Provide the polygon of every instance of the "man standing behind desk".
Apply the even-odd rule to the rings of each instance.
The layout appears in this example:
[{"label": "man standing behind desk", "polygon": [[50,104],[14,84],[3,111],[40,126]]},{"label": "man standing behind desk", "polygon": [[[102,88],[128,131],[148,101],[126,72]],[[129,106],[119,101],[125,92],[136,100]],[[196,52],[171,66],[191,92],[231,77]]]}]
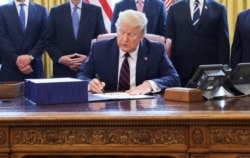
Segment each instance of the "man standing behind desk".
[{"label": "man standing behind desk", "polygon": [[211,64],[229,64],[229,38],[227,16],[226,8],[221,4],[213,0],[183,0],[176,3],[171,6],[168,13],[166,32],[166,37],[172,40],[171,52],[171,56],[170,58],[178,72],[180,76],[182,86],[185,86],[200,65]]},{"label": "man standing behind desk", "polygon": [[238,14],[237,19],[235,26],[234,38],[233,40],[231,54],[231,65],[232,69],[236,69],[235,68],[239,63],[243,63],[250,62],[250,52],[249,54],[250,46],[250,9],[248,9],[243,11]]},{"label": "man standing behind desk", "polygon": [[91,40],[95,38],[100,34],[105,33],[105,28],[103,20],[102,12],[100,7],[85,3],[81,0],[68,0],[70,1],[51,9],[49,25],[46,31],[48,37],[48,41],[46,45],[46,49],[50,56],[53,61],[53,77],[75,77],[80,68],[80,65],[84,62],[88,55],[90,51],[91,44]]},{"label": "man standing behind desk", "polygon": [[148,20],[147,29],[147,33],[155,34],[164,36],[165,35],[166,27],[167,14],[165,5],[162,0],[121,0],[123,1],[117,3],[114,8],[111,24],[111,32],[116,32],[116,28],[115,24],[118,18],[120,12],[128,9],[137,10],[145,13]]},{"label": "man standing behind desk", "polygon": [[[179,86],[179,77],[170,60],[167,58],[166,53],[165,45],[158,42],[152,42],[143,37],[146,33],[147,19],[144,13],[131,10],[127,10],[120,13],[116,23],[117,31],[117,37],[111,39],[98,41],[94,43],[89,57],[82,67],[80,72],[77,78],[89,81],[89,88],[90,92],[101,93],[103,88],[107,91],[125,91],[131,94],[146,94],[152,92],[159,92],[164,90],[169,87]],[[99,77],[94,78],[97,73]]]},{"label": "man standing behind desk", "polygon": [[47,21],[48,15],[46,10],[43,6],[36,4],[32,3],[28,0],[16,0],[11,3],[4,5],[0,7],[0,44],[1,50],[0,55],[2,59],[2,66],[0,72],[0,81],[22,81],[27,78],[41,78],[44,76],[43,71],[42,59],[42,55],[44,51],[44,38],[42,37]]}]

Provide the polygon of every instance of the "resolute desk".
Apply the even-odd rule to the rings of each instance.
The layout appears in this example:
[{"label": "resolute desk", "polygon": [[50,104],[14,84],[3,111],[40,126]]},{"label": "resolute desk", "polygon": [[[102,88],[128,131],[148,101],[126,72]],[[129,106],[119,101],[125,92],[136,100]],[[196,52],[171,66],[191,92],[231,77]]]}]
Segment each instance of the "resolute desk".
[{"label": "resolute desk", "polygon": [[70,104],[42,105],[34,105],[22,98],[16,99],[12,101],[2,101],[0,104],[0,158],[27,158],[44,157],[71,158],[94,157],[130,157],[134,156],[152,158],[160,157],[163,158],[250,158],[250,98],[238,98],[190,103],[178,102],[164,100],[162,95],[156,95],[154,99],[113,101]]}]

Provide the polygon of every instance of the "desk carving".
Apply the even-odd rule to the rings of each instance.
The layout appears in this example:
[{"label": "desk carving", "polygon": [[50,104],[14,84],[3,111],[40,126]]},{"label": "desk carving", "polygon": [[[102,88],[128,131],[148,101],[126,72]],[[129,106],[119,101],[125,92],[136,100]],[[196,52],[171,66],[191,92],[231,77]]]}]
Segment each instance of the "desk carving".
[{"label": "desk carving", "polygon": [[193,143],[197,145],[199,145],[204,143],[204,134],[202,130],[198,128],[195,128],[192,133]]},{"label": "desk carving", "polygon": [[7,139],[7,135],[5,131],[0,129],[0,146],[5,144]]},{"label": "desk carving", "polygon": [[245,127],[229,127],[231,128],[225,127],[217,127],[215,128],[210,128],[209,130],[210,140],[210,144],[213,145],[224,145],[228,144],[235,145],[242,145],[247,146],[248,144],[250,148],[250,128]]},{"label": "desk carving", "polygon": [[147,145],[172,145],[176,144],[186,146],[187,144],[187,129],[178,127],[172,128],[161,128],[163,129],[155,128],[131,128],[127,129],[122,127],[118,128],[89,128],[91,127],[83,128],[76,127],[72,128],[45,128],[33,128],[29,129],[25,128],[15,128],[11,130],[13,133],[13,146],[24,145],[47,145],[45,144],[54,145],[77,145],[81,144],[88,145]]},{"label": "desk carving", "polygon": [[[96,156],[99,158],[106,156],[110,158],[126,158],[130,156],[144,156],[147,158],[244,158],[250,158],[250,98],[220,100],[189,103],[168,101],[161,96],[157,96],[155,101],[150,99],[141,101],[131,102],[130,108],[119,108],[119,101],[101,102],[101,108],[90,109],[91,105],[97,105],[97,103],[86,103],[51,105],[36,106],[25,100],[18,99],[17,101],[0,103],[0,158],[40,158],[43,156],[52,156],[51,158],[80,158],[85,158],[88,156]],[[151,103],[155,103],[153,107]]]}]

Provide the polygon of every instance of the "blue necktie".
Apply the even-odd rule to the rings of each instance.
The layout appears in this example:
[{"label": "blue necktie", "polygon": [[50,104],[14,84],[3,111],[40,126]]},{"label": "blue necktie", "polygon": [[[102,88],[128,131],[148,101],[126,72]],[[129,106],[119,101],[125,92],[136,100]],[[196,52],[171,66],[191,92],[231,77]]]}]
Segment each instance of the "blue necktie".
[{"label": "blue necktie", "polygon": [[75,39],[77,39],[77,37],[79,26],[79,16],[77,12],[78,7],[76,5],[74,8],[73,6],[72,18],[73,32],[74,30]]},{"label": "blue necktie", "polygon": [[123,56],[125,57],[121,66],[120,73],[118,89],[119,91],[123,91],[131,89],[130,88],[130,71],[129,67],[128,58],[130,55],[131,54],[127,53]]},{"label": "blue necktie", "polygon": [[20,8],[19,17],[20,21],[23,31],[25,31],[25,16],[24,5],[26,4],[22,3],[20,4]]},{"label": "blue necktie", "polygon": [[198,21],[199,23],[200,15],[199,0],[195,0],[195,4],[193,16],[193,25],[196,30],[197,25]]}]

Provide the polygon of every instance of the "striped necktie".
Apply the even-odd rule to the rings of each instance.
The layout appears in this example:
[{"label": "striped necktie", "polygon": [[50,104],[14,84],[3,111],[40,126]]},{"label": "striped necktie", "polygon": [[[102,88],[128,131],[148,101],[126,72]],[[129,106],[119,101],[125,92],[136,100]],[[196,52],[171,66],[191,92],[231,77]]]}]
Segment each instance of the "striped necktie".
[{"label": "striped necktie", "polygon": [[24,8],[25,4],[23,2],[22,4],[21,2],[20,7],[19,17],[21,25],[23,31],[25,31],[25,13]]},{"label": "striped necktie", "polygon": [[199,3],[200,5],[199,0],[195,0],[195,3],[193,4],[195,4],[193,16],[193,25],[196,30],[196,28],[200,18],[200,10]]},{"label": "striped necktie", "polygon": [[79,10],[78,6],[74,6],[73,8],[72,17],[72,22],[73,28],[75,39],[77,39],[77,37],[79,26],[79,16],[77,10],[78,8]]},{"label": "striped necktie", "polygon": [[123,62],[121,66],[120,73],[119,81],[118,90],[121,91],[129,90],[130,88],[130,70],[128,61],[128,57],[130,57],[130,55],[131,54],[127,53],[124,55],[124,59]]}]

